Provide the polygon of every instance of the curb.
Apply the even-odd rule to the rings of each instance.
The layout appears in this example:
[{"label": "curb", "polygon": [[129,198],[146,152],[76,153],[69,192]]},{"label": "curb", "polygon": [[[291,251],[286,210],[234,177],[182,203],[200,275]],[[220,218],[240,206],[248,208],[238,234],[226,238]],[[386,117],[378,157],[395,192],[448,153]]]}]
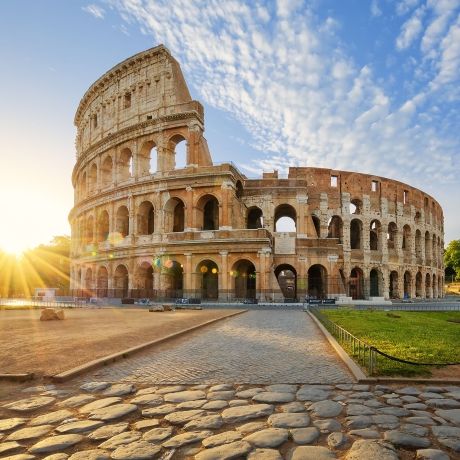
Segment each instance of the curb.
[{"label": "curb", "polygon": [[34,379],[34,373],[25,373],[23,374],[0,374],[0,381],[6,381],[23,382]]},{"label": "curb", "polygon": [[221,317],[212,319],[205,322],[158,339],[135,346],[127,349],[86,363],[71,369],[49,377],[53,382],[60,383],[71,379],[92,369],[103,366],[129,356],[134,353],[142,350],[151,346],[159,344],[186,334],[193,331],[221,320],[226,319],[246,312],[249,310],[242,310]]},{"label": "curb", "polygon": [[376,378],[367,377],[359,381],[359,383],[380,384],[380,383],[393,384],[404,384],[408,383],[413,384],[429,384],[452,385],[460,385],[460,379],[453,379],[445,378],[447,379],[433,378],[434,379],[426,378],[398,378],[396,377],[394,378],[382,376],[383,377],[374,377]]},{"label": "curb", "polygon": [[366,380],[368,378],[361,369],[349,356],[336,340],[322,324],[317,319],[313,314],[308,311],[306,311],[321,331],[330,344],[334,349],[339,357],[347,367],[352,374],[355,379],[359,382]]}]

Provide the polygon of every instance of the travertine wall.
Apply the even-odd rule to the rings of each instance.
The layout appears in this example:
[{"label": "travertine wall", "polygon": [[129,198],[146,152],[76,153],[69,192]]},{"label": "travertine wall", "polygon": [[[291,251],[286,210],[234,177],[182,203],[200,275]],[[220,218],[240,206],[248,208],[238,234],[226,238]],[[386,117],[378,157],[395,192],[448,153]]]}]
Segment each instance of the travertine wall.
[{"label": "travertine wall", "polygon": [[[194,297],[227,299],[257,297],[262,300],[302,297],[308,295],[321,297],[348,296],[356,298],[381,297],[439,297],[443,295],[443,215],[440,205],[424,192],[397,181],[370,175],[316,168],[290,168],[288,179],[279,179],[276,171],[256,180],[247,179],[231,164],[213,165],[205,138],[203,109],[200,103],[192,100],[179,66],[166,48],[158,46],[130,58],[110,70],[89,88],[79,105],[75,118],[77,159],[72,178],[75,191],[75,205],[69,216],[72,229],[72,250],[71,285],[75,295],[111,297]],[[179,142],[187,143],[184,167],[176,166],[176,153]],[[276,231],[276,223],[282,218],[290,220],[293,228]]]}]

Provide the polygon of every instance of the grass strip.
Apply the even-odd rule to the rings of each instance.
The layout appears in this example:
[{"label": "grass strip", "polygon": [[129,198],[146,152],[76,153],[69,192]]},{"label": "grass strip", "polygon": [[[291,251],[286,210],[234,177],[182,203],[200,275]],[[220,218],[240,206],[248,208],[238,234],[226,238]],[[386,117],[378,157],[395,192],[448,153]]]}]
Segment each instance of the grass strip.
[{"label": "grass strip", "polygon": [[[361,311],[342,308],[337,310],[322,310],[323,314],[332,321],[367,343],[388,354],[399,358],[417,362],[434,362],[439,363],[460,362],[460,312],[425,312],[403,311],[392,312],[367,310]],[[430,367],[409,365],[387,359],[379,355],[376,375],[384,376],[427,376],[431,375]],[[341,344],[353,358],[352,350],[346,344]]]}]

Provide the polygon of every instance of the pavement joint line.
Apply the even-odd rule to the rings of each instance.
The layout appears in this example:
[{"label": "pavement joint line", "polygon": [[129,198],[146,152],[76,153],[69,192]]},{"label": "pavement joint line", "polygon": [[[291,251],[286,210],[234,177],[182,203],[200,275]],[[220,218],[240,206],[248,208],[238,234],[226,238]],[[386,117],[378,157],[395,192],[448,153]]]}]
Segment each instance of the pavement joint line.
[{"label": "pavement joint line", "polygon": [[368,378],[364,372],[361,369],[350,357],[336,340],[330,333],[312,313],[308,311],[306,312],[311,318],[323,334],[333,348],[336,352],[339,357],[343,362],[352,374],[355,379],[359,382]]},{"label": "pavement joint line", "polygon": [[164,337],[147,342],[98,359],[91,361],[79,366],[49,377],[54,382],[64,382],[95,368],[101,367],[105,365],[127,357],[132,354],[150,347],[167,341],[209,325],[221,320],[227,319],[247,312],[249,310],[241,310],[221,317],[212,319],[205,322],[183,330],[174,333]]}]

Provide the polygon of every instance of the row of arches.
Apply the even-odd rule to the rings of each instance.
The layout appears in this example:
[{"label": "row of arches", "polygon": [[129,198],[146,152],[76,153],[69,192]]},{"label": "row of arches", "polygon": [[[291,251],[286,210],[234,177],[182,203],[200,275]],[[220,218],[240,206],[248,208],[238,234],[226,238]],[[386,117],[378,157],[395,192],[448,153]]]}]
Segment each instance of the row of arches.
[{"label": "row of arches", "polygon": [[[160,260],[156,259],[152,263],[144,261],[130,274],[126,264],[118,264],[110,277],[108,268],[103,265],[94,270],[90,267],[76,269],[74,288],[85,296],[111,297],[158,298],[180,298],[186,295],[207,300],[217,300],[219,296],[219,281],[220,269],[216,262],[210,259],[204,259],[197,264],[191,274],[193,284],[185,290],[185,274],[183,264],[173,259]],[[230,272],[232,283],[231,289],[231,298],[256,298],[256,267],[250,260],[242,259],[234,263]]]},{"label": "row of arches", "polygon": [[125,147],[114,153],[108,153],[101,157],[100,162],[94,161],[78,175],[76,188],[77,196],[82,199],[97,192],[97,191],[128,180],[134,177],[144,177],[153,174],[159,170],[165,169],[165,163],[169,163],[167,169],[171,169],[184,168],[187,163],[187,143],[185,137],[179,134],[175,134],[169,138],[166,143],[166,147],[160,149],[157,144],[152,140],[145,141],[142,145],[137,154],[133,154],[131,148]]},{"label": "row of arches", "polygon": [[[133,218],[130,217],[130,211],[126,205],[119,206],[114,213],[114,217],[112,226],[108,210],[103,210],[98,213],[97,219],[91,215],[79,221],[79,233],[80,239],[83,244],[97,243],[106,241],[111,234],[113,238],[124,238],[130,234],[143,235],[151,235],[156,232],[183,232],[185,228],[185,204],[179,197],[169,199],[160,213],[156,211],[151,201],[143,201],[136,208]],[[207,194],[198,199],[195,207],[196,221],[200,230],[219,230],[219,202],[215,196]],[[161,218],[162,222],[157,222],[157,217]]]},{"label": "row of arches", "polygon": [[[175,298],[186,295],[207,300],[216,300],[225,295],[227,299],[255,298],[260,294],[257,279],[259,275],[253,262],[247,259],[241,259],[233,263],[229,272],[230,285],[223,293],[224,282],[219,264],[211,259],[204,259],[191,268],[191,273],[185,272],[183,264],[173,258],[156,259],[151,262],[143,261],[130,274],[126,264],[118,264],[110,276],[106,266],[81,268],[76,269],[74,288],[82,291],[83,295],[105,297],[128,297]],[[326,267],[321,264],[314,264],[309,267],[304,280],[300,279],[296,268],[289,264],[278,264],[273,271],[283,298],[294,300],[306,296],[319,299],[344,295],[357,300],[373,297],[384,297],[392,299],[415,298],[435,298],[443,296],[443,276],[432,273],[423,273],[419,269],[415,274],[411,271],[383,270],[377,267],[363,268],[355,265],[348,274],[339,269],[339,276],[329,273]],[[188,287],[184,285],[187,275],[189,275]],[[269,286],[265,295],[273,288]]]}]

